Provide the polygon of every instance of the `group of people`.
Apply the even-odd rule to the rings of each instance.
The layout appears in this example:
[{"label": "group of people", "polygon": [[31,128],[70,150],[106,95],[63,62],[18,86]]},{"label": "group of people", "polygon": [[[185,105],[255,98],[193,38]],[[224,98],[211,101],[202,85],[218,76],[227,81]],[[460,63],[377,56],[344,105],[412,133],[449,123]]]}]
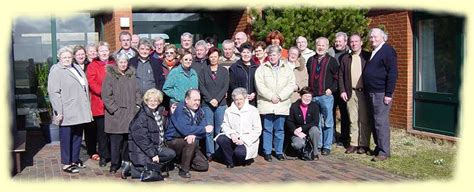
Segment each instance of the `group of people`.
[{"label": "group of people", "polygon": [[376,145],[374,161],[386,160],[390,155],[389,113],[397,76],[396,52],[387,42],[387,34],[379,28],[373,28],[369,35],[374,50],[370,53],[362,50],[362,36],[353,35],[349,39],[344,32],[337,33],[335,47],[329,49],[329,41],[325,36],[315,39],[315,52],[307,47],[307,39],[301,36],[296,39],[296,46],[287,49],[281,48],[284,41],[283,35],[277,31],[270,32],[265,42],[261,41],[250,43],[246,34],[242,32],[237,32],[232,40],[223,40],[222,49],[217,48],[216,40],[212,38],[197,41],[193,47],[193,35],[186,32],[181,35],[181,47],[170,44],[160,37],[151,40],[123,31],[119,36],[121,48],[112,53],[107,41],[85,46],[63,47],[58,50],[58,63],[51,67],[48,82],[48,90],[54,113],[54,120],[60,127],[61,163],[65,172],[76,173],[86,167],[79,157],[83,131],[88,155],[93,160],[99,161],[99,166],[104,167],[110,162],[110,172],[115,173],[121,168],[122,178],[149,178],[147,173],[154,173],[155,180],[163,180],[163,173],[177,165],[180,177],[191,178],[191,171],[207,171],[210,161],[222,161],[228,169],[239,165],[246,166],[251,164],[260,152],[266,161],[272,162],[272,152],[279,161],[285,160],[285,137],[296,151],[301,151],[308,144],[312,144],[314,157],[330,154],[335,128],[333,107],[338,104],[343,122],[341,129],[341,141],[347,142],[346,153],[368,153],[371,132]]}]

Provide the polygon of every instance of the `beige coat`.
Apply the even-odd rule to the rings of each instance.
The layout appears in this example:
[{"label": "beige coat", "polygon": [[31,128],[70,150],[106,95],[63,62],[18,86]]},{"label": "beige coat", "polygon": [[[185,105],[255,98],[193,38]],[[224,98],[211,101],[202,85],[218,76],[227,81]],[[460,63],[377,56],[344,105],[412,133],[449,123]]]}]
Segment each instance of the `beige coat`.
[{"label": "beige coat", "polygon": [[[257,104],[260,114],[289,115],[289,109],[291,104],[290,97],[294,91],[296,87],[295,80],[295,76],[291,67],[287,65],[284,61],[280,60],[280,67],[277,74],[274,73],[270,62],[266,62],[260,65],[257,69],[255,75],[255,79],[257,91]],[[271,100],[275,96],[281,99],[279,103],[273,104]]]},{"label": "beige coat", "polygon": [[293,70],[297,87],[293,93],[290,98],[291,102],[292,104],[300,98],[299,92],[303,87],[308,86],[308,74],[307,70],[306,65],[304,62],[304,58],[302,57],[300,57],[294,65],[294,69]]},{"label": "beige coat", "polygon": [[77,76],[62,64],[58,63],[51,67],[48,77],[48,92],[51,104],[55,114],[62,114],[63,118],[62,121],[58,122],[59,126],[65,126],[76,125],[91,122],[92,118],[90,99],[87,78],[83,71],[79,65],[73,64],[83,79],[85,86],[83,86]]},{"label": "beige coat", "polygon": [[259,144],[259,139],[262,129],[260,117],[257,108],[251,105],[247,101],[240,111],[233,102],[230,107],[226,109],[222,126],[222,133],[215,137],[226,135],[229,138],[231,138],[231,134],[235,133],[243,141],[246,148],[246,160],[257,157]]}]

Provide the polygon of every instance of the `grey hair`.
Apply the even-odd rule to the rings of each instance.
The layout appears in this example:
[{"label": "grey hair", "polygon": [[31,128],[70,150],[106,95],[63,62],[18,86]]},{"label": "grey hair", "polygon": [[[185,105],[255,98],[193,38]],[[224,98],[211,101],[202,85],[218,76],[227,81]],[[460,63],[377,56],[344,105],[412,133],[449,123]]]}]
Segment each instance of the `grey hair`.
[{"label": "grey hair", "polygon": [[204,47],[207,51],[207,42],[204,40],[200,40],[198,41],[197,41],[194,47],[196,48],[200,46]]},{"label": "grey hair", "polygon": [[117,62],[121,60],[126,60],[128,62],[129,59],[127,55],[126,54],[118,53],[120,54],[116,54],[114,57],[115,61]]},{"label": "grey hair", "polygon": [[72,55],[74,55],[73,53],[73,49],[69,46],[65,46],[61,48],[57,51],[57,56],[59,59],[61,54],[62,55],[64,53],[68,52]]},{"label": "grey hair", "polygon": [[181,40],[182,39],[185,37],[187,37],[191,39],[192,40],[193,39],[193,35],[192,34],[188,32],[184,32],[181,36]]},{"label": "grey hair", "polygon": [[194,88],[187,90],[185,93],[185,98],[188,99],[190,98],[192,92],[195,92],[200,95],[200,93],[199,89]]},{"label": "grey hair", "polygon": [[325,37],[319,37],[315,40],[315,44],[316,44],[320,41],[324,41],[328,47],[329,45],[329,40]]},{"label": "grey hair", "polygon": [[348,38],[348,35],[344,32],[337,32],[335,35],[336,38],[340,36],[343,36],[345,41],[347,42]]},{"label": "grey hair", "polygon": [[270,45],[266,48],[266,52],[269,56],[271,53],[278,52],[276,53],[281,54],[281,50],[280,46],[274,45]]},{"label": "grey hair", "polygon": [[222,45],[227,44],[232,44],[230,45],[234,46],[234,42],[232,40],[228,39],[224,40],[222,43]]},{"label": "grey hair", "polygon": [[378,28],[373,28],[371,29],[369,34],[372,34],[373,32],[377,32],[381,34],[385,42],[386,41],[388,40],[388,36],[382,29]]},{"label": "grey hair", "polygon": [[147,104],[150,99],[155,98],[157,99],[159,103],[162,103],[163,99],[163,93],[159,90],[155,88],[150,88],[152,89],[147,90],[144,95],[143,97],[143,101]]},{"label": "grey hair", "polygon": [[147,38],[144,38],[140,39],[138,46],[139,47],[142,45],[144,45],[149,48],[152,49],[153,49],[153,45],[151,44],[150,40],[147,39]]},{"label": "grey hair", "polygon": [[90,50],[91,48],[95,48],[97,51],[97,45],[94,43],[90,43],[85,47],[86,51]]},{"label": "grey hair", "polygon": [[296,39],[297,42],[299,38],[300,39],[305,39],[303,40],[307,42],[307,39],[306,38],[302,36],[298,36]]},{"label": "grey hair", "polygon": [[245,88],[239,87],[237,88],[235,88],[232,92],[232,99],[235,100],[235,97],[239,95],[245,96],[243,97],[246,98],[248,93],[247,94],[247,90]]},{"label": "grey hair", "polygon": [[162,38],[158,36],[154,38],[152,42],[153,46],[155,43],[155,42],[160,41],[164,41],[162,42],[166,41]]}]

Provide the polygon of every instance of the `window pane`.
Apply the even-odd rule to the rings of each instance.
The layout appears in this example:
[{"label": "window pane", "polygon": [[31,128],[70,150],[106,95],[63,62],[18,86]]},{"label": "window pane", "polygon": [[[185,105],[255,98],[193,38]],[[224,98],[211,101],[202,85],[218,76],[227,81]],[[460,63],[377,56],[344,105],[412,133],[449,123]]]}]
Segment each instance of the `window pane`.
[{"label": "window pane", "polygon": [[56,23],[57,32],[56,34],[57,44],[58,48],[69,45],[86,45],[90,43],[94,43],[98,42],[99,37],[98,32],[95,32],[94,19],[90,17],[90,13],[79,13],[72,16],[73,17],[61,18],[57,18]]},{"label": "window pane", "polygon": [[430,19],[422,20],[417,23],[418,27],[418,70],[417,89],[418,91],[438,93],[457,93],[457,84],[456,79],[458,75],[458,71],[457,67],[459,64],[458,58],[460,53],[459,50],[460,45],[456,45],[456,35],[461,32],[454,30],[457,25],[456,19],[448,18],[439,18],[435,19]]}]

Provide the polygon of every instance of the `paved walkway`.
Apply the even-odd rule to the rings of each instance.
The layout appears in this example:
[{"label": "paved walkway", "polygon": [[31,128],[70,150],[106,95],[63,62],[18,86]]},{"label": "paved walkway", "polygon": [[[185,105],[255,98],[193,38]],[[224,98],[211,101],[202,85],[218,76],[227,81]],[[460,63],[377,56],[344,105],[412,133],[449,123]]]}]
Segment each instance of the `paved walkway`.
[{"label": "paved walkway", "polygon": [[[381,170],[357,163],[352,162],[348,162],[330,155],[331,156],[324,156],[318,161],[305,162],[300,160],[294,160],[278,161],[274,158],[274,162],[266,162],[259,156],[251,166],[228,169],[222,164],[215,162],[211,162],[208,172],[191,172],[193,178],[187,179],[179,177],[176,169],[170,172],[170,177],[164,182],[173,183],[224,183],[233,182],[256,183],[301,181],[308,182],[335,181],[351,182],[368,181],[403,181],[408,179],[382,170]],[[120,178],[120,173],[113,175],[108,172],[109,167],[98,167],[98,161],[89,160],[84,150],[81,150],[81,158],[88,167],[83,169],[77,174],[69,174],[61,171],[59,143],[45,144],[39,132],[30,131],[28,134],[27,152],[22,158],[22,171],[12,178],[17,181],[46,181],[52,179],[57,179],[66,181],[75,180],[92,180],[126,182],[140,182],[136,179],[129,179],[125,181]]]}]

